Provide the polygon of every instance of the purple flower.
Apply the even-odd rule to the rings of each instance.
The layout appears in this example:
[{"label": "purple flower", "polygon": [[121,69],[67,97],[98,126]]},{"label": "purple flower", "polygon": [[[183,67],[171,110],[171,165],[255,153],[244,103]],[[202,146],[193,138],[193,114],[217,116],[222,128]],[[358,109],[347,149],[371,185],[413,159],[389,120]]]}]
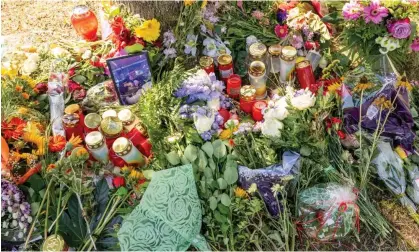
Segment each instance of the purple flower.
[{"label": "purple flower", "polygon": [[173,30],[170,30],[166,31],[163,35],[163,43],[166,48],[168,48],[177,41],[176,40],[176,39],[172,31]]},{"label": "purple flower", "polygon": [[205,132],[200,134],[202,139],[206,141],[210,141],[212,137],[212,135],[211,131],[207,131]]},{"label": "purple flower", "polygon": [[276,14],[277,19],[278,23],[282,24],[286,21],[287,17],[287,11],[282,9],[279,9]]},{"label": "purple flower", "polygon": [[301,49],[299,48],[303,47],[303,39],[301,35],[293,35],[293,37],[291,39],[291,45],[297,49]]},{"label": "purple flower", "polygon": [[176,49],[172,48],[168,48],[163,51],[163,52],[166,58],[176,58],[177,54],[176,56]]},{"label": "purple flower", "polygon": [[366,7],[364,7],[364,14],[365,22],[368,23],[372,21],[373,23],[377,24],[381,22],[384,18],[388,16],[388,10],[386,7],[380,6],[380,2],[377,0],[373,0],[370,5]]},{"label": "purple flower", "polygon": [[418,52],[419,52],[419,37],[418,37],[412,42],[411,46],[410,46],[413,51]]},{"label": "purple flower", "polygon": [[356,1],[358,0],[351,0],[350,2],[345,4],[342,10],[342,13],[345,20],[354,20],[358,19],[361,15],[362,10],[362,6]]},{"label": "purple flower", "polygon": [[411,26],[409,17],[404,19],[398,20],[394,20],[388,23],[387,28],[388,32],[395,38],[400,39],[404,39],[409,37],[411,33]]},{"label": "purple flower", "polygon": [[194,56],[196,55],[197,47],[196,49],[198,36],[197,35],[189,34],[187,36],[187,41],[185,45],[184,53],[188,55],[188,54],[192,54],[190,55]]}]

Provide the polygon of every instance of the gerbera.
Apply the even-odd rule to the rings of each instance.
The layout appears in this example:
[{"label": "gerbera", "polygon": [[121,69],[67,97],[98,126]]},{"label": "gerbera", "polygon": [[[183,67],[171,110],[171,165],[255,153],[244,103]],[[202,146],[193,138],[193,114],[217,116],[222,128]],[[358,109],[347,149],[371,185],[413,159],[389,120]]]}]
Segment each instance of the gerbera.
[{"label": "gerbera", "polygon": [[288,27],[285,23],[285,25],[279,25],[279,24],[275,26],[275,33],[277,37],[281,38],[285,38],[288,34]]},{"label": "gerbera", "polygon": [[13,117],[9,122],[5,121],[4,120],[1,124],[1,130],[2,134],[6,140],[11,139],[9,138],[18,139],[23,134],[26,123],[25,121],[17,117]]},{"label": "gerbera", "polygon": [[82,157],[86,155],[88,155],[88,152],[85,148],[81,147],[80,147],[76,150],[74,151],[76,151],[75,154],[77,157]]},{"label": "gerbera", "polygon": [[135,29],[136,35],[139,37],[143,38],[145,41],[150,42],[157,40],[160,35],[160,24],[157,20],[153,18],[152,20],[148,20],[142,23],[142,25],[136,28]]},{"label": "gerbera", "polygon": [[66,139],[65,137],[60,135],[55,135],[57,136],[50,137],[48,145],[50,151],[53,152],[58,152],[63,150],[66,144]]},{"label": "gerbera", "polygon": [[359,18],[361,14],[362,10],[362,6],[356,1],[358,0],[351,0],[350,2],[345,4],[342,10],[343,17],[347,20],[355,20]]},{"label": "gerbera", "polygon": [[243,189],[239,187],[236,187],[234,191],[236,197],[242,198],[246,198],[248,196],[246,191]]},{"label": "gerbera", "polygon": [[27,100],[31,97],[30,96],[28,93],[24,92],[23,94],[22,92],[22,97]]},{"label": "gerbera", "polygon": [[373,23],[377,24],[381,22],[384,18],[388,16],[388,10],[386,7],[380,6],[380,2],[378,1],[372,1],[370,5],[364,8],[364,14],[365,22],[368,23],[372,21]]},{"label": "gerbera", "polygon": [[49,172],[55,169],[56,167],[56,165],[54,164],[49,164],[47,168],[47,172]]},{"label": "gerbera", "polygon": [[82,141],[81,137],[79,136],[74,136],[74,135],[73,133],[71,137],[66,144],[66,149],[69,150],[73,149],[80,146],[80,145]]},{"label": "gerbera", "polygon": [[341,91],[342,84],[338,82],[335,82],[333,83],[327,87],[328,92],[332,94],[337,93],[339,93],[340,89]]}]

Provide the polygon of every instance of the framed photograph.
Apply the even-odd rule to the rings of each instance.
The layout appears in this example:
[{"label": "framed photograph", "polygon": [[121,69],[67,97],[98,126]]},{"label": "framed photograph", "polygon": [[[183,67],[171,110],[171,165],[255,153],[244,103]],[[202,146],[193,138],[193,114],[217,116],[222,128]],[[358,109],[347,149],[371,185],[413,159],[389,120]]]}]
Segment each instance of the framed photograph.
[{"label": "framed photograph", "polygon": [[142,52],[136,54],[109,59],[106,61],[120,101],[122,105],[131,105],[137,103],[144,91],[152,85],[152,74],[147,52]]}]

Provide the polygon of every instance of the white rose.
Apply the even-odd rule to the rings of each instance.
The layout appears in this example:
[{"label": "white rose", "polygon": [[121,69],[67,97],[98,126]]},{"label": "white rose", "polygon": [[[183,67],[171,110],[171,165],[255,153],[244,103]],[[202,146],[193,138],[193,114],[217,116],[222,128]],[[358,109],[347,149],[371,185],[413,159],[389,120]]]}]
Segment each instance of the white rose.
[{"label": "white rose", "polygon": [[213,123],[215,119],[214,113],[211,117],[203,116],[197,116],[197,114],[194,118],[194,123],[195,127],[200,134],[205,132],[211,129]]},{"label": "white rose", "polygon": [[287,105],[286,97],[281,97],[281,98],[275,101],[270,101],[269,106],[265,111],[264,114],[264,118],[265,120],[274,119],[283,120],[287,117],[289,113],[287,109],[288,103]]},{"label": "white rose", "polygon": [[275,119],[269,119],[267,120],[265,119],[261,126],[261,131],[263,135],[267,136],[276,137],[280,137],[280,130],[283,129],[283,123]]},{"label": "white rose", "polygon": [[301,90],[297,91],[297,92],[302,94],[299,94],[297,96],[291,97],[291,105],[296,108],[300,110],[303,110],[311,107],[314,106],[316,99],[316,98],[312,92],[307,89],[305,90]]},{"label": "white rose", "polygon": [[90,50],[86,50],[81,57],[83,58],[81,59],[87,60],[85,59],[90,59],[92,56],[92,52]]},{"label": "white rose", "polygon": [[215,98],[215,99],[208,100],[207,102],[207,106],[212,109],[216,111],[218,111],[220,108],[220,100],[219,98]]},{"label": "white rose", "polygon": [[51,54],[56,58],[59,58],[64,57],[68,55],[70,55],[70,53],[66,50],[62,48],[58,47],[56,47],[51,50]]}]

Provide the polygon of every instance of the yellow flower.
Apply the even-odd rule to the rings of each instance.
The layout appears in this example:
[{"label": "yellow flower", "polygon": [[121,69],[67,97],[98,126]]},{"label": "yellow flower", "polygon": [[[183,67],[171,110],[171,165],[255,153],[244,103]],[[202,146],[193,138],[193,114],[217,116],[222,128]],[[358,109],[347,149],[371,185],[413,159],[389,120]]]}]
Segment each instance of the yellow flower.
[{"label": "yellow flower", "polygon": [[144,39],[145,41],[150,42],[157,40],[160,35],[160,24],[157,20],[153,18],[152,20],[148,20],[142,23],[140,27],[135,28],[135,32],[137,36]]},{"label": "yellow flower", "polygon": [[68,141],[71,145],[73,149],[74,148],[79,147],[82,142],[82,138],[81,140],[80,136],[76,136],[76,138],[73,133],[71,137]]},{"label": "yellow flower", "polygon": [[371,83],[367,81],[369,80],[365,77],[362,77],[359,83],[354,87],[353,91],[356,92],[360,92],[364,91],[368,89],[371,89],[374,85]]},{"label": "yellow flower", "polygon": [[283,190],[283,186],[282,186],[278,184],[274,184],[271,189],[271,190],[274,194],[275,195],[276,195],[281,191]]},{"label": "yellow flower", "polygon": [[381,96],[381,97],[376,98],[373,103],[375,105],[378,107],[382,107],[382,109],[390,109],[392,106],[392,104],[390,100],[389,100],[385,97]]},{"label": "yellow flower", "polygon": [[397,83],[396,82],[396,87],[403,87],[407,89],[409,91],[410,91],[414,88],[412,86],[408,81],[406,77],[407,76],[403,76],[400,78],[399,76]]},{"label": "yellow flower", "polygon": [[206,7],[208,0],[203,0],[202,3],[201,8],[204,9]]},{"label": "yellow flower", "polygon": [[81,147],[77,149],[76,154],[77,157],[81,157],[87,155],[88,155],[88,151],[86,149],[82,147]]},{"label": "yellow flower", "polygon": [[18,113],[23,115],[27,114],[28,110],[28,109],[24,107],[20,107],[18,110]]},{"label": "yellow flower", "polygon": [[4,76],[15,77],[17,74],[17,70],[15,69],[11,69],[1,68],[1,75]]},{"label": "yellow flower", "polygon": [[239,187],[236,187],[234,191],[236,197],[242,198],[246,198],[247,196],[247,192],[243,189]]},{"label": "yellow flower", "polygon": [[252,183],[250,187],[249,187],[247,191],[250,195],[251,194],[257,191],[257,187],[256,183]]},{"label": "yellow flower", "polygon": [[405,151],[401,146],[397,146],[395,149],[395,151],[399,156],[402,160],[403,159],[407,158],[407,155]]},{"label": "yellow flower", "polygon": [[135,169],[133,169],[129,175],[129,178],[136,180],[143,178],[144,178],[143,174],[139,171]]},{"label": "yellow flower", "polygon": [[125,166],[121,168],[121,171],[124,173],[130,173],[133,168],[134,167],[129,166]]},{"label": "yellow flower", "polygon": [[231,138],[233,135],[233,131],[230,129],[227,129],[223,130],[220,134],[219,138],[222,140],[226,140]]},{"label": "yellow flower", "polygon": [[342,84],[338,82],[336,82],[327,87],[328,88],[328,92],[332,94],[336,93],[337,91],[341,89]]},{"label": "yellow flower", "polygon": [[184,6],[191,6],[195,1],[196,0],[184,0]]},{"label": "yellow flower", "polygon": [[56,168],[56,165],[54,164],[49,164],[47,168],[47,172],[49,172]]}]

